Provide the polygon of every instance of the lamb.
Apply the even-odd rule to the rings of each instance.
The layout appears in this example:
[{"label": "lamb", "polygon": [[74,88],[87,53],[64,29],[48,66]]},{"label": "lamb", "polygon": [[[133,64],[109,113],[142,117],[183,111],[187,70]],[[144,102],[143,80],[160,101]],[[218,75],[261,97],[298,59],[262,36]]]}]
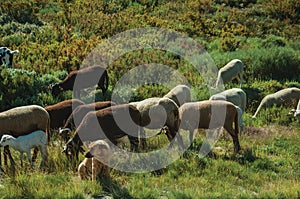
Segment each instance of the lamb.
[{"label": "lamb", "polygon": [[0,143],[0,147],[10,146],[16,150],[18,150],[20,153],[21,166],[23,167],[23,161],[22,161],[24,151],[27,155],[27,156],[32,168],[34,166],[30,151],[33,147],[39,147],[40,150],[42,155],[42,164],[40,165],[44,166],[47,160],[47,137],[46,133],[42,130],[37,130],[29,134],[22,136],[20,136],[16,138],[10,135],[4,134],[1,139]]},{"label": "lamb", "polygon": [[216,83],[216,87],[220,87],[222,85],[227,83],[231,81],[232,79],[237,78],[240,83],[240,88],[242,87],[243,73],[243,71],[244,65],[242,61],[238,59],[234,59],[232,60],[218,71],[218,75]]},{"label": "lamb", "polygon": [[300,89],[295,87],[291,87],[293,88],[289,88],[283,89],[275,93],[267,95],[263,98],[260,104],[252,118],[256,118],[256,117],[261,109],[264,108],[269,108],[275,106],[279,107],[280,106],[291,106],[295,107],[297,103],[300,98]]},{"label": "lamb", "polygon": [[235,152],[239,152],[241,149],[239,142],[238,136],[239,132],[238,123],[238,115],[236,107],[232,103],[225,101],[217,101],[205,100],[207,101],[194,102],[186,103],[179,108],[179,117],[178,128],[181,129],[188,130],[190,134],[189,137],[191,144],[193,140],[193,134],[195,129],[203,128],[206,129],[212,129],[220,127],[224,127],[228,132],[231,136],[233,140]]},{"label": "lamb", "polygon": [[[36,130],[41,130],[45,131],[48,137],[48,143],[49,141],[50,118],[47,111],[43,107],[36,105],[30,105],[24,106],[14,108],[0,113],[0,138],[4,134],[10,135],[16,138],[20,136],[26,135]],[[3,148],[9,156],[12,165],[14,162],[9,151],[8,147]],[[35,148],[35,152],[33,156],[34,160],[36,156],[37,151]],[[4,158],[6,165],[6,154]]]},{"label": "lamb", "polygon": [[167,94],[162,97],[167,98],[168,98],[174,101],[177,105],[179,107],[183,104],[191,101],[191,97],[190,88],[188,86],[184,85],[179,85],[170,90]]},{"label": "lamb", "polygon": [[103,140],[98,140],[94,142],[92,142],[89,146],[89,150],[86,154],[85,156],[86,158],[79,164],[78,169],[78,174],[81,179],[84,180],[91,178],[92,178],[92,181],[99,179],[111,180],[110,173],[110,168],[109,166],[112,153],[111,149],[107,142]]},{"label": "lamb", "polygon": [[64,147],[64,152],[67,156],[67,158],[71,160],[75,158],[78,159],[79,152],[83,153],[83,147],[82,149],[83,142],[88,141],[92,141],[99,140],[108,139],[114,143],[116,142],[116,140],[125,136],[128,136],[130,143],[130,147],[132,151],[136,151],[138,148],[138,128],[140,124],[141,118],[140,112],[133,106],[128,104],[123,104],[109,107],[101,110],[89,112],[84,118],[76,130],[73,137],[68,141]]},{"label": "lamb", "polygon": [[230,102],[234,104],[238,110],[239,118],[239,122],[240,130],[242,131],[244,127],[243,124],[242,120],[242,116],[245,111],[246,107],[246,102],[247,98],[246,94],[242,89],[238,88],[231,88],[233,89],[226,90],[220,93],[213,95],[208,99],[211,100],[221,100]]},{"label": "lamb", "polygon": [[178,130],[175,125],[178,119],[178,107],[176,103],[172,100],[168,98],[150,98],[137,102],[133,102],[129,104],[133,105],[140,111],[141,115],[141,121],[140,134],[142,147],[145,148],[146,146],[146,136],[143,127],[151,129],[160,129],[162,128],[167,129],[166,134],[167,137],[170,142],[177,136],[179,146],[183,148],[183,142],[181,138],[177,133]]},{"label": "lamb", "polygon": [[62,81],[61,82],[50,85],[50,86],[52,90],[52,94],[53,96],[57,96],[61,91],[73,90],[74,94],[76,98],[80,97],[80,90],[86,88],[93,86],[97,83],[99,89],[101,89],[103,94],[105,94],[108,88],[108,76],[107,71],[103,68],[99,66],[92,66],[94,67],[90,67],[84,68],[80,70],[73,71]]},{"label": "lamb", "polygon": [[6,69],[7,68],[12,68],[13,62],[13,56],[18,54],[19,52],[20,51],[16,50],[13,51],[6,47],[0,47],[0,66],[4,64],[5,64]]},{"label": "lamb", "polygon": [[62,126],[64,125],[68,118],[71,114],[74,109],[79,106],[84,104],[85,103],[77,99],[69,99],[71,100],[66,100],[53,105],[46,106],[45,109],[48,113],[50,117],[50,128],[53,129],[57,129]]},{"label": "lamb", "polygon": [[300,123],[300,100],[299,98],[298,104],[296,109],[293,109],[288,113],[294,116],[299,123]]}]

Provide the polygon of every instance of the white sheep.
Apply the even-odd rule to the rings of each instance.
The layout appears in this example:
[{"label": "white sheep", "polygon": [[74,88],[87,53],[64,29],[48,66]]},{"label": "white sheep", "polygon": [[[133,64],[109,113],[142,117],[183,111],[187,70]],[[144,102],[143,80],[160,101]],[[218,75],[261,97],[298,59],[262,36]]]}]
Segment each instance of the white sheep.
[{"label": "white sheep", "polygon": [[300,98],[300,89],[295,87],[291,87],[293,88],[289,88],[283,89],[275,93],[267,95],[263,98],[260,104],[252,118],[256,118],[257,114],[259,113],[261,109],[265,108],[269,108],[274,106],[274,105],[278,107],[283,105],[284,106],[296,106],[297,103]]},{"label": "white sheep", "polygon": [[232,79],[237,78],[240,83],[240,87],[242,87],[244,65],[242,61],[238,59],[234,59],[232,60],[218,71],[218,75],[216,83],[216,87],[220,87],[223,84],[225,84],[231,81]]},{"label": "white sheep", "polygon": [[1,139],[0,143],[0,147],[10,146],[16,150],[18,150],[20,153],[21,166],[23,166],[23,160],[22,162],[24,152],[26,153],[29,161],[32,167],[33,167],[33,163],[30,151],[31,151],[32,148],[37,147],[40,149],[42,156],[42,165],[44,165],[47,160],[47,137],[46,133],[42,130],[37,130],[27,135],[21,136],[20,136],[16,138],[10,135],[4,134]]},{"label": "white sheep", "polygon": [[220,93],[213,95],[208,99],[211,100],[221,100],[230,102],[234,104],[237,108],[239,117],[239,121],[240,131],[243,131],[243,127],[244,127],[242,120],[243,113],[245,112],[246,106],[246,102],[247,98],[246,94],[242,89],[238,88],[231,88],[233,89],[226,90]]},{"label": "white sheep", "polygon": [[191,101],[191,97],[190,88],[188,86],[184,85],[178,85],[172,89],[165,95],[162,97],[172,99],[177,105],[179,107],[183,104]]},{"label": "white sheep", "polygon": [[112,157],[112,152],[110,147],[106,141],[102,140],[98,140],[93,142],[89,145],[89,150],[85,156],[86,158],[79,164],[78,169],[78,173],[79,177],[83,180],[87,179],[92,178],[92,182],[100,178],[105,178],[106,180],[110,180],[110,169],[109,165],[111,157]]},{"label": "white sheep", "polygon": [[178,119],[178,107],[176,103],[172,100],[168,98],[162,97],[164,98],[159,98],[153,97],[155,98],[150,98],[137,102],[131,102],[130,104],[134,106],[138,109],[141,114],[141,127],[139,128],[140,132],[141,142],[143,148],[147,147],[146,146],[146,135],[143,127],[150,129],[161,129],[164,127],[169,127],[163,129],[168,129],[165,134],[170,142],[176,137],[178,141],[179,146],[183,147],[183,142],[180,135],[177,133],[179,128],[175,125]]}]

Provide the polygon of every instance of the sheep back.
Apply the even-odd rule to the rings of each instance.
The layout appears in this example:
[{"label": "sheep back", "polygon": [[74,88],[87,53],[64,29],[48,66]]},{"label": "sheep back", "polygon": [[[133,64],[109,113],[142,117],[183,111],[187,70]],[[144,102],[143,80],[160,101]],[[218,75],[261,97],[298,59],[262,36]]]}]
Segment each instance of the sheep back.
[{"label": "sheep back", "polygon": [[37,105],[30,105],[28,106],[23,106],[14,108],[1,113],[0,114],[0,137],[4,134],[8,134],[17,137],[22,135],[26,135],[36,130],[41,130],[45,131],[48,135],[49,137],[50,119],[48,112],[42,107]]},{"label": "sheep back", "polygon": [[226,101],[214,101],[206,100],[206,101],[186,103],[179,108],[180,128],[186,130],[190,130],[192,131],[199,128],[207,129],[211,129],[224,126],[224,123],[227,121],[234,122],[236,117],[237,113],[236,107],[231,103]]},{"label": "sheep back", "polygon": [[79,106],[84,104],[85,103],[80,100],[76,99],[69,99],[71,100],[66,100],[53,105],[46,106],[45,109],[49,114],[51,122],[50,123],[50,128],[52,129],[56,129],[64,125],[66,121],[72,112],[72,110]]},{"label": "sheep back", "polygon": [[190,88],[188,86],[184,85],[178,85],[172,89],[165,95],[163,97],[171,99],[180,107],[183,104],[191,101],[191,97]]}]

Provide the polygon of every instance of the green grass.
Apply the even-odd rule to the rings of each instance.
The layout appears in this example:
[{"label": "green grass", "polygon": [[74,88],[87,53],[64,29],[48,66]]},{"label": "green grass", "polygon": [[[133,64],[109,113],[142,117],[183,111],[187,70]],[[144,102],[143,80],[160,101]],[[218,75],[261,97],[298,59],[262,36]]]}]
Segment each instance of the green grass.
[{"label": "green grass", "polygon": [[[294,123],[291,127],[276,125],[251,127],[247,126],[240,137],[242,152],[234,155],[231,139],[225,131],[215,146],[216,148],[210,156],[200,157],[199,151],[204,135],[204,131],[198,131],[194,144],[182,157],[168,166],[157,171],[145,173],[125,173],[113,169],[111,172],[113,183],[106,183],[87,181],[81,181],[64,156],[60,151],[62,147],[53,145],[49,147],[50,161],[50,167],[44,171],[38,168],[30,171],[28,163],[23,169],[18,166],[18,171],[15,176],[8,174],[1,177],[0,185],[1,198],[79,198],[98,197],[107,195],[116,198],[295,198],[300,197],[300,144],[300,132],[298,124]],[[147,141],[150,149],[167,142],[164,134]],[[19,163],[17,153],[12,153],[18,165]],[[37,164],[41,161],[38,159]]]}]

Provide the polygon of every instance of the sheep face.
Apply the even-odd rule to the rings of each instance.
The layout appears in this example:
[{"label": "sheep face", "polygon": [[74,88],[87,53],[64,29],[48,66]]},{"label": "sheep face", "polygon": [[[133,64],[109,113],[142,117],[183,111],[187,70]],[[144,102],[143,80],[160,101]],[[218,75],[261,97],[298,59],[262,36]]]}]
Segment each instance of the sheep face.
[{"label": "sheep face", "polygon": [[3,135],[0,142],[0,147],[10,146],[12,142],[12,141],[14,138],[12,136],[8,135]]},{"label": "sheep face", "polygon": [[76,159],[78,159],[78,152],[81,152],[83,155],[84,149],[78,144],[80,143],[75,143],[73,139],[70,139],[66,144],[63,149],[63,154],[64,152],[69,160],[73,160],[74,158],[75,155]]}]

